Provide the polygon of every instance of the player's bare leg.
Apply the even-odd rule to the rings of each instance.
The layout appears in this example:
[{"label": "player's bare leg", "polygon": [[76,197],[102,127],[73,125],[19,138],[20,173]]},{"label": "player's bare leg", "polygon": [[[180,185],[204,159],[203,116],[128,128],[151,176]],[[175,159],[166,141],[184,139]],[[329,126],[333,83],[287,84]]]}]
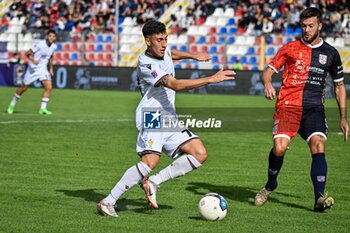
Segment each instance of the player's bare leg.
[{"label": "player's bare leg", "polygon": [[[199,138],[195,138],[185,143],[181,148],[182,152],[187,153],[175,160],[172,164],[163,169],[158,173],[150,177],[144,181],[143,186],[152,188],[145,189],[146,194],[146,198],[150,203],[152,207],[157,208],[155,196],[156,191],[160,184],[174,178],[182,176],[189,172],[193,171],[193,170],[198,168],[204,163],[207,158],[207,153],[203,144]],[[151,193],[155,195],[150,195],[149,190],[151,190]]]}]

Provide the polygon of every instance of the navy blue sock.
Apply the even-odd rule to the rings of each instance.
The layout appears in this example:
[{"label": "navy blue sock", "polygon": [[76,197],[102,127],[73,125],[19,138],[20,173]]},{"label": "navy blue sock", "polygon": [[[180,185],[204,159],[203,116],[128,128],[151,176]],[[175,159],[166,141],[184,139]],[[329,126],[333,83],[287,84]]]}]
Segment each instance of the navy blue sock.
[{"label": "navy blue sock", "polygon": [[282,166],[283,162],[284,156],[280,157],[277,157],[274,153],[272,148],[269,155],[268,180],[265,186],[266,189],[270,191],[272,191],[277,188],[277,177]]},{"label": "navy blue sock", "polygon": [[326,183],[327,169],[327,163],[325,157],[325,153],[317,153],[312,155],[311,174],[311,179],[313,183],[314,188],[315,202],[316,202],[319,197],[324,194],[325,187]]}]

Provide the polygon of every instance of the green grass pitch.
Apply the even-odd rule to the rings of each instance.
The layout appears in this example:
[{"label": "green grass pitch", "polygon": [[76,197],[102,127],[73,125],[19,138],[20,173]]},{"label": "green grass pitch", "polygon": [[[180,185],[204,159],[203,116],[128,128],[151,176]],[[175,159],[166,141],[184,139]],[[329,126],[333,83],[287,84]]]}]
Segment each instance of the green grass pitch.
[{"label": "green grass pitch", "polygon": [[[19,102],[12,116],[4,112],[16,88],[0,88],[0,232],[154,232],[328,232],[350,232],[350,143],[343,143],[343,138],[339,133],[336,114],[329,117],[330,129],[327,145],[328,176],[327,189],[335,199],[335,205],[329,212],[321,214],[313,213],[313,191],[309,173],[311,162],[310,154],[306,144],[298,135],[292,142],[279,177],[279,187],[272,195],[269,202],[259,209],[252,204],[255,193],[264,185],[267,173],[267,157],[272,144],[269,130],[242,130],[223,132],[198,132],[207,149],[209,157],[203,167],[185,176],[162,184],[158,196],[159,210],[151,210],[145,201],[143,191],[137,186],[123,196],[118,203],[119,218],[108,218],[96,214],[96,204],[106,195],[119,179],[127,168],[139,161],[135,151],[135,145],[137,133],[134,121],[134,112],[140,98],[140,93],[103,91],[54,90],[48,107],[54,114],[50,116],[43,116],[38,114],[42,89],[30,89]],[[252,118],[267,125],[267,129],[272,125],[273,103],[261,97],[217,95],[193,95],[179,93],[176,101],[177,107],[250,109]],[[228,202],[229,207],[227,217],[222,222],[208,222],[200,219],[197,210],[198,202],[204,194],[209,192],[216,192],[222,194]],[[272,110],[268,117],[257,115],[253,109],[268,108]],[[172,161],[163,155],[155,173]],[[326,100],[327,107],[336,109],[335,100]],[[234,117],[240,116],[239,110]]]}]

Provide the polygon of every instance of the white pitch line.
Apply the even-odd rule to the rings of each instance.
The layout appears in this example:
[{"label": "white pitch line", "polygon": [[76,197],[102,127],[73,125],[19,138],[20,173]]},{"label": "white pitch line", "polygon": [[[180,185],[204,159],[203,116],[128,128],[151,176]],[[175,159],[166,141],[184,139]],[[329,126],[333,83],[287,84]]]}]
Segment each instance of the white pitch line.
[{"label": "white pitch line", "polygon": [[20,120],[4,121],[0,121],[0,124],[36,124],[55,123],[101,123],[108,122],[106,123],[115,122],[125,122],[134,121],[134,119],[130,118],[119,118],[121,119],[110,120],[106,119],[90,120],[75,120],[71,119],[63,120],[44,120],[46,121],[38,120]]}]

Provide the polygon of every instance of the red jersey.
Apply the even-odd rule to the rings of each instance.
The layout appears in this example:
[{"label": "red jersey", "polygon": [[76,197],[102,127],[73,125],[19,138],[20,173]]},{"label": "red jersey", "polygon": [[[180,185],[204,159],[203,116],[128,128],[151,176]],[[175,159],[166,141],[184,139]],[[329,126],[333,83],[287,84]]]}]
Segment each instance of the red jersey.
[{"label": "red jersey", "polygon": [[284,65],[284,69],[282,77],[282,83],[276,104],[276,106],[311,106],[323,105],[323,101],[326,78],[329,73],[333,80],[333,82],[339,82],[344,80],[343,69],[339,53],[336,49],[326,42],[322,40],[319,44],[313,46],[305,42],[301,39],[288,43],[281,48],[268,66],[277,73]]}]

